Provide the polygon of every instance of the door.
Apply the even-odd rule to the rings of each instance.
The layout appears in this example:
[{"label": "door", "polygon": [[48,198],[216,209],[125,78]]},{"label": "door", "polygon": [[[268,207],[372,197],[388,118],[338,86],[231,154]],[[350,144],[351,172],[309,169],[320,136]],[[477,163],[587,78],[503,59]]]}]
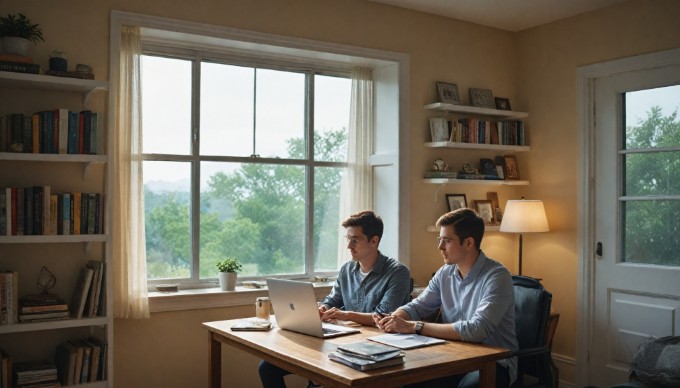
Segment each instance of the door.
[{"label": "door", "polygon": [[676,113],[680,114],[680,66],[676,65],[594,78],[595,145],[594,150],[594,229],[596,248],[592,277],[591,336],[589,351],[588,382],[602,388],[628,381],[630,364],[639,345],[651,338],[680,334],[680,122]]}]

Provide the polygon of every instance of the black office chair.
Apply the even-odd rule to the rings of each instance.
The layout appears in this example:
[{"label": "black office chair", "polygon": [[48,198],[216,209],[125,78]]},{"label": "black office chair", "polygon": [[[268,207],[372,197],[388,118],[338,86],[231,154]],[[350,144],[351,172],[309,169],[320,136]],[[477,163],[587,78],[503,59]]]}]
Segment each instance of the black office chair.
[{"label": "black office chair", "polygon": [[[532,386],[542,386],[552,388],[558,386],[558,371],[551,357],[551,351],[546,342],[546,333],[548,326],[552,298],[552,294],[545,289],[538,280],[529,277],[519,276],[513,276],[513,280],[515,299],[515,329],[518,342],[518,350],[515,354],[518,358],[518,372],[517,381],[511,386],[515,387]],[[532,380],[526,376],[533,376]]]}]

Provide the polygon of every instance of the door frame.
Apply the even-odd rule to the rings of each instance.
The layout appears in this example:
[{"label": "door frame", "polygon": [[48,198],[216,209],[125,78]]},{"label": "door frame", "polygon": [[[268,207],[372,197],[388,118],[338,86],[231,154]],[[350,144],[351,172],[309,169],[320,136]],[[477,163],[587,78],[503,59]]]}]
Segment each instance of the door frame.
[{"label": "door frame", "polygon": [[596,154],[595,133],[593,129],[595,125],[594,86],[596,79],[633,71],[658,68],[670,65],[680,65],[680,48],[582,66],[577,68],[577,104],[579,124],[579,139],[580,153],[583,157],[579,158],[578,182],[579,204],[577,226],[577,242],[578,264],[577,286],[576,363],[576,386],[586,386],[589,382],[590,364],[589,360],[591,339],[593,334],[595,269],[595,183],[595,158]]}]

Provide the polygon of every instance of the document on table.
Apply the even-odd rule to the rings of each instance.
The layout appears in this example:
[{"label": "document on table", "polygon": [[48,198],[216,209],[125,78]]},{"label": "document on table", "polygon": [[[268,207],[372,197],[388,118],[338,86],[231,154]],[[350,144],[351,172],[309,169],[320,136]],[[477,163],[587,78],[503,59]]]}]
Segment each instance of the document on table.
[{"label": "document on table", "polygon": [[446,342],[446,340],[435,338],[414,334],[385,334],[367,338],[369,340],[392,346],[402,349],[409,349],[444,343]]}]

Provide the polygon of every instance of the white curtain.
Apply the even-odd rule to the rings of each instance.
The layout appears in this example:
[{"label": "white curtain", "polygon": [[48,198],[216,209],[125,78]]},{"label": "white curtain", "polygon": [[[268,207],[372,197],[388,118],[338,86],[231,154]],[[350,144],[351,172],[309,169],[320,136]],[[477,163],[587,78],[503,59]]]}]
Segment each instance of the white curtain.
[{"label": "white curtain", "polygon": [[[358,211],[373,209],[373,199],[372,168],[369,163],[369,158],[374,149],[374,88],[371,68],[355,67],[352,71],[352,84],[350,114],[350,125],[348,137],[348,150],[347,157],[348,169],[341,182],[341,187],[339,211],[341,220]],[[340,238],[339,248],[339,265],[349,259],[349,254],[344,243],[344,238]],[[345,230],[340,228],[341,237],[345,235]]]},{"label": "white curtain", "polygon": [[121,35],[119,84],[115,115],[116,121],[112,148],[113,180],[112,233],[114,293],[113,298],[115,318],[149,318],[149,311],[146,276],[146,264],[142,164],[141,99],[141,43],[139,27],[123,26]]}]

